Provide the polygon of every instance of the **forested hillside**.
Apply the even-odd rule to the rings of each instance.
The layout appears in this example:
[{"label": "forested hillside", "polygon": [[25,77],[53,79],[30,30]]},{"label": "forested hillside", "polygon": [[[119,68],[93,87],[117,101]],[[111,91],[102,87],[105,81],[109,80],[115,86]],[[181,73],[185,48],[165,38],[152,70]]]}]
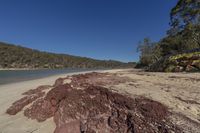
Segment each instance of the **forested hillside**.
[{"label": "forested hillside", "polygon": [[108,60],[110,61],[97,60],[89,58],[74,56],[63,54],[57,54],[45,52],[40,51],[13,45],[1,42],[0,43],[0,68],[31,68],[29,69],[36,68],[48,68],[52,69],[57,68],[109,68],[126,67],[130,67],[135,63],[124,63],[116,61]]},{"label": "forested hillside", "polygon": [[167,35],[158,42],[152,42],[149,38],[145,38],[140,44],[139,42],[138,49],[141,52],[139,66],[144,66],[148,67],[150,71],[165,71],[169,72],[176,71],[200,71],[200,0],[179,0],[170,13],[170,28],[167,32]]}]

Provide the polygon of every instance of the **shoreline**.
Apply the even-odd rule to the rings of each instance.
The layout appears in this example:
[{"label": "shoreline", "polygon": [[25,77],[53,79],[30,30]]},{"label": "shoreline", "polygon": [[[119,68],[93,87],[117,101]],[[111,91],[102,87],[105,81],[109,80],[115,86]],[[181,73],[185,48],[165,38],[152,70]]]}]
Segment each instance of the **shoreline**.
[{"label": "shoreline", "polygon": [[[21,111],[15,115],[10,115],[6,114],[6,110],[15,102],[25,96],[21,94],[31,89],[35,89],[39,86],[44,85],[48,85],[52,86],[55,82],[56,79],[61,78],[68,76],[93,72],[108,72],[113,74],[117,77],[122,77],[115,83],[120,83],[115,85],[112,84],[115,80],[112,78],[107,79],[101,78],[102,82],[108,82],[104,86],[114,92],[135,98],[140,97],[144,97],[158,102],[166,106],[172,114],[171,114],[169,119],[179,126],[184,130],[182,131],[197,133],[200,129],[200,99],[198,95],[200,92],[200,73],[191,73],[187,74],[181,73],[154,73],[141,71],[137,69],[111,69],[109,70],[96,70],[80,72],[64,73],[36,79],[32,80],[0,85],[0,106],[1,104],[0,113],[0,132],[9,133],[23,133],[27,132],[44,133],[50,133],[54,131],[56,126],[52,118],[50,118],[43,122],[38,122],[24,116],[24,112],[25,108]],[[95,75],[93,76],[94,80],[95,80]],[[67,84],[68,80],[65,81]],[[29,105],[26,106],[29,107]]]},{"label": "shoreline", "polygon": [[27,81],[31,80],[44,78],[58,75],[63,74],[74,73],[94,71],[111,70],[113,69],[72,69],[68,68],[70,69],[45,69],[29,70],[0,70],[0,86],[3,85],[12,83],[16,83],[20,82]]},{"label": "shoreline", "polygon": [[[0,68],[0,72],[2,70],[17,70],[15,71],[20,70],[56,70],[69,69],[91,69],[89,68]],[[112,68],[115,69],[119,69],[117,68]],[[104,69],[103,67],[102,69]],[[95,69],[95,68],[94,67],[94,69]],[[97,69],[98,69],[98,68],[97,67]],[[106,68],[105,67],[105,69],[106,69]],[[108,69],[109,69],[109,68],[108,67]],[[123,69],[123,68],[122,67],[122,69]],[[126,69],[126,68],[125,67],[125,69]]]},{"label": "shoreline", "polygon": [[133,69],[131,67],[129,68],[0,68],[0,71],[14,71],[29,70],[58,70],[69,69],[73,69],[71,70],[76,69],[84,69],[82,70],[86,69],[85,70],[89,69],[100,70],[113,70],[117,69],[115,70],[120,69]]},{"label": "shoreline", "polygon": [[[54,80],[54,81],[59,78],[62,77],[73,75],[80,74],[88,73],[93,72],[104,72],[111,71],[115,71],[126,70],[124,69],[111,69],[107,70],[92,70],[76,72],[72,72],[60,74],[55,74],[48,76],[41,77],[37,78],[24,80],[20,81],[12,82],[10,83],[0,84],[0,90],[2,86],[8,86],[14,84],[18,84],[28,82],[32,82],[33,80],[33,82],[37,81],[39,82],[43,80],[43,81],[47,81],[49,79]],[[46,84],[50,84],[53,82],[49,82]]]},{"label": "shoreline", "polygon": [[[37,69],[36,67],[35,69],[32,68],[0,68],[0,71],[6,71],[6,70],[41,70],[41,69]],[[43,70],[43,69],[42,70]]]},{"label": "shoreline", "polygon": [[123,70],[121,69],[114,69],[109,70],[97,70],[80,72],[76,72],[59,74],[47,77],[25,81],[0,85],[0,91],[1,89],[0,98],[0,106],[1,104],[0,113],[0,132],[15,133],[21,133],[22,131],[31,132],[37,129],[38,130],[37,132],[47,133],[52,132],[55,128],[55,124],[52,119],[49,119],[43,122],[39,123],[35,120],[33,120],[26,118],[22,112],[21,112],[14,116],[11,116],[5,113],[8,107],[12,105],[12,103],[19,99],[23,97],[22,93],[31,89],[34,89],[41,85],[53,85],[56,79],[61,78],[59,77],[64,77],[77,74],[82,74],[92,72],[113,72]]}]

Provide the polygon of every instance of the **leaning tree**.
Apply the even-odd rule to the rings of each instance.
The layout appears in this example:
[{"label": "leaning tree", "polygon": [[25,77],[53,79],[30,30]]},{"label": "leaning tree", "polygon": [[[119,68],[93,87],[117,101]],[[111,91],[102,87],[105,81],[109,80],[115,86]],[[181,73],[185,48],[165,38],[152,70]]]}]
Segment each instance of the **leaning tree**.
[{"label": "leaning tree", "polygon": [[175,7],[171,10],[170,16],[171,18],[171,23],[170,21],[171,28],[168,33],[174,35],[186,28],[189,25],[199,25],[200,23],[200,0],[179,0]]}]

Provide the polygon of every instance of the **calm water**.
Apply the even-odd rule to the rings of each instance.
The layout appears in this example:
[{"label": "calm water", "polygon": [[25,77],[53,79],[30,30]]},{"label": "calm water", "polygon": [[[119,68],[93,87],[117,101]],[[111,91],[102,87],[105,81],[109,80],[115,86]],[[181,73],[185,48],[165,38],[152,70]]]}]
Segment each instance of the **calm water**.
[{"label": "calm water", "polygon": [[15,70],[17,71],[13,70],[6,70],[0,71],[0,85],[5,84],[16,82],[28,80],[40,78],[49,76],[59,74],[66,73],[79,72],[88,71],[92,69],[58,69],[56,70]]}]

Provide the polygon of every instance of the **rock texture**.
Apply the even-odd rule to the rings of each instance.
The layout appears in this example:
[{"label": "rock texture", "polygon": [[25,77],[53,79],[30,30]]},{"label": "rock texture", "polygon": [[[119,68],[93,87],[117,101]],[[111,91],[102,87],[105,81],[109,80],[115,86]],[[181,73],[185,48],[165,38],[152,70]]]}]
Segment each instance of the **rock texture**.
[{"label": "rock texture", "polygon": [[150,71],[167,72],[184,72],[182,71],[191,72],[200,71],[200,52],[190,52],[192,53],[187,53],[175,55],[169,56],[164,57],[157,62],[151,65],[148,70]]},{"label": "rock texture", "polygon": [[48,89],[51,87],[49,86],[39,86],[39,87],[33,90],[30,90],[22,94],[25,95],[26,95],[26,96],[13,103],[11,107],[8,109],[7,109],[6,113],[11,114],[9,115],[14,115],[18,113],[20,111],[27,105],[31,103],[37,99],[44,96],[45,95],[45,91],[44,93],[43,90]]},{"label": "rock texture", "polygon": [[[23,98],[12,105],[7,111],[8,114],[13,115],[20,111],[27,105],[32,104],[28,107],[24,109],[24,115],[29,118],[38,120],[40,122],[44,121],[49,118],[53,117],[56,127],[54,133],[96,133],[94,132],[103,133],[141,133],[145,132],[150,133],[157,133],[180,132],[180,130],[174,125],[170,121],[168,117],[170,114],[165,106],[158,102],[141,97],[137,97],[133,98],[120,94],[111,91],[104,87],[107,84],[111,84],[115,85],[120,83],[124,83],[130,80],[126,77],[119,77],[115,74],[103,73],[90,73],[86,74],[82,74],[64,78],[59,78],[55,83],[52,89],[47,92],[44,92],[45,88],[41,87],[23,94],[26,94],[25,99],[31,97],[36,94],[43,93],[40,97],[35,98],[29,102],[23,102]],[[20,106],[20,109],[17,107]]]}]

